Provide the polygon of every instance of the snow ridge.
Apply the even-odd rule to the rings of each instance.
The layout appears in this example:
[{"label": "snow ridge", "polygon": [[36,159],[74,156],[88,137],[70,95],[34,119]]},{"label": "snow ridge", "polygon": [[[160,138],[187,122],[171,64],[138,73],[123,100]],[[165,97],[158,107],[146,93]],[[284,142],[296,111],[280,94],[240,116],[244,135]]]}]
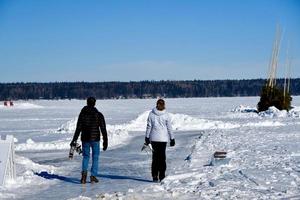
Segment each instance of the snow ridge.
[{"label": "snow ridge", "polygon": [[[282,122],[266,120],[267,121],[251,122],[241,124],[228,122],[224,122],[216,120],[210,120],[193,117],[185,114],[176,114],[170,113],[171,120],[172,126],[174,131],[186,131],[207,130],[232,129],[242,127],[265,127],[272,126],[270,127],[281,126],[285,125]],[[141,114],[135,119],[127,123],[121,124],[112,125],[108,124],[107,126],[109,145],[111,147],[115,147],[123,143],[130,138],[129,132],[139,131],[141,132],[146,130],[146,124],[148,116],[150,111],[146,111]],[[18,144],[15,149],[19,151],[40,150],[58,150],[69,149],[69,145],[71,138],[71,136],[61,140],[49,142],[35,142],[29,138],[26,143]],[[55,131],[51,131],[51,133],[57,133],[62,134],[73,135],[75,131],[78,118],[77,117],[64,124],[59,128]],[[278,113],[283,113],[283,111],[276,111],[276,110],[271,113],[280,112]],[[240,111],[243,109],[236,109]],[[275,117],[275,114],[271,115]]]}]

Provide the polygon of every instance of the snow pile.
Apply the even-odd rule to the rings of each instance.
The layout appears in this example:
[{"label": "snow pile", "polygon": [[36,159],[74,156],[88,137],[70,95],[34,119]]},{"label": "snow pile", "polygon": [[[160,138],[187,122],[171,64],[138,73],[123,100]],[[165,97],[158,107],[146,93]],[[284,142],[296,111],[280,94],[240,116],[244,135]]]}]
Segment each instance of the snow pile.
[{"label": "snow pile", "polygon": [[69,149],[70,147],[70,143],[71,139],[69,138],[65,140],[62,140],[50,142],[35,142],[30,138],[26,140],[26,143],[23,143],[16,145],[15,150],[18,151],[27,151],[46,150],[58,150]]},{"label": "snow pile", "polygon": [[265,111],[259,113],[259,116],[264,117],[268,117],[272,118],[277,117],[282,118],[287,117],[289,116],[287,111],[285,110],[280,111],[280,110],[273,106],[271,107],[269,107],[269,109]]},{"label": "snow pile", "polygon": [[[146,111],[133,120],[128,123],[113,125],[111,125],[107,124],[107,130],[109,133],[107,134],[111,135],[115,134],[120,136],[120,132],[125,131],[123,132],[134,131],[143,131],[146,129],[146,125],[148,114],[149,116],[149,111]],[[61,133],[66,134],[64,133],[69,133],[73,134],[75,132],[78,118],[77,117],[73,119],[64,124],[58,129],[57,128],[56,133]]]},{"label": "snow pile", "polygon": [[276,118],[274,117],[280,118],[284,118],[288,117],[295,118],[300,118],[300,107],[294,107],[290,110],[288,111],[284,110],[280,110],[273,106],[267,110],[259,113],[259,116],[263,117]]},{"label": "snow pile", "polygon": [[9,107],[2,105],[0,105],[0,109],[40,109],[45,107],[38,105],[30,103],[26,103],[28,102],[24,103],[15,103],[14,106],[9,106]]},{"label": "snow pile", "polygon": [[[294,118],[300,118],[300,107],[295,107],[288,111],[284,110],[280,110],[273,106],[268,109],[269,110],[263,111],[258,113],[258,115],[250,115],[252,116],[256,116],[270,118],[285,118],[289,117]],[[256,108],[255,108],[248,106],[241,105],[239,106],[230,111],[237,114],[240,113],[247,113],[252,114],[250,113],[256,114],[257,112]],[[240,117],[242,116],[237,116]],[[249,117],[248,115],[247,117]]]},{"label": "snow pile", "polygon": [[230,123],[226,123],[221,121],[212,121],[198,118],[192,117],[188,115],[182,114],[170,114],[171,118],[172,126],[174,130],[183,131],[203,130],[208,129],[229,129],[238,127],[240,125]]},{"label": "snow pile", "polygon": [[[49,165],[43,165],[36,163],[29,159],[21,156],[16,155],[15,158],[17,172],[17,176],[16,179],[9,182],[4,186],[6,187],[0,187],[0,195],[1,199],[3,198],[8,199],[12,199],[16,198],[15,193],[16,195],[16,190],[22,188],[22,194],[32,194],[32,187],[46,188],[50,186],[49,184],[54,184],[55,180],[50,181],[41,177],[36,175],[36,173],[47,172],[45,173],[51,174],[56,173],[61,170],[60,169],[56,167]],[[20,198],[20,196],[17,197]]]},{"label": "snow pile", "polygon": [[[72,138],[69,137],[63,140],[60,140],[48,142],[34,142],[31,138],[27,139],[26,143],[17,144],[15,148],[17,152],[18,151],[37,151],[44,150],[42,151],[53,150],[66,150],[70,148],[70,143],[72,139]],[[109,148],[113,148],[122,143],[129,138],[128,133],[126,130],[122,130],[118,129],[112,130],[112,128],[111,127],[108,131],[108,142]],[[110,128],[109,124],[107,127]]]},{"label": "snow pile", "polygon": [[289,116],[295,118],[300,118],[300,107],[295,107],[289,111]]},{"label": "snow pile", "polygon": [[[181,130],[190,131],[194,130],[215,129],[227,129],[234,128],[238,127],[238,125],[229,123],[225,123],[221,121],[212,121],[193,117],[188,115],[182,114],[174,114],[170,113],[171,120],[172,126],[174,130],[183,131]],[[145,131],[146,129],[146,125],[148,116],[150,111],[145,111],[145,112],[141,114],[135,119],[127,123],[116,125],[107,125],[107,129],[113,134],[120,131],[121,130],[128,132],[133,131]],[[72,133],[74,132],[76,128],[77,118],[75,118],[60,127],[57,131],[59,133]]]},{"label": "snow pile", "polygon": [[[174,130],[181,131],[185,130],[187,131],[192,130],[215,129],[227,129],[239,127],[239,125],[229,123],[225,123],[220,121],[211,121],[192,117],[188,115],[180,114],[172,114],[170,113],[172,125]],[[140,115],[136,118],[128,123],[113,125],[107,125],[109,147],[114,147],[122,143],[129,138],[129,131],[145,131],[146,127],[147,119],[150,111],[146,111]],[[16,145],[16,150],[20,151],[43,150],[56,150],[69,149],[69,145],[71,138],[66,138],[68,139],[50,142],[35,142],[31,139],[27,139],[26,143]],[[74,118],[61,126],[61,127],[54,132],[58,133],[69,134],[74,134],[78,118]]]},{"label": "snow pile", "polygon": [[[242,127],[254,127],[283,126],[284,124],[280,122],[276,121],[268,121],[250,122],[242,124],[232,123],[202,119],[183,114],[176,114],[170,113],[171,120],[172,126],[174,131],[185,131],[206,130],[229,129],[237,128]],[[109,147],[114,147],[123,143],[129,139],[129,132],[136,131],[145,131],[146,127],[147,119],[150,111],[146,111],[141,114],[135,119],[127,123],[121,124],[111,125],[107,124]],[[16,150],[20,151],[43,150],[58,150],[69,149],[69,146],[71,138],[69,136],[67,139],[49,142],[35,142],[30,139],[27,140],[26,143],[16,145]],[[74,118],[61,126],[60,128],[55,131],[50,131],[53,133],[74,134],[76,127],[78,118]],[[274,113],[280,113],[275,116],[279,116],[282,111],[275,110],[276,108],[272,111],[270,111],[275,117]]]},{"label": "snow pile", "polygon": [[241,105],[238,106],[232,110],[232,112],[237,113],[257,113],[257,109],[254,107],[247,106]]},{"label": "snow pile", "polygon": [[77,117],[69,121],[62,125],[60,126],[62,127],[58,128],[55,132],[62,133],[62,134],[69,133],[74,133],[76,128],[78,118]]},{"label": "snow pile", "polygon": [[134,131],[145,131],[146,129],[146,125],[148,116],[150,111],[145,111],[136,118],[137,119],[132,120],[128,123],[113,125],[108,125],[107,128],[108,130],[112,130],[112,132],[117,131],[118,131],[122,130],[127,132]]},{"label": "snow pile", "polygon": [[43,165],[36,163],[29,159],[21,156],[16,155],[16,159],[15,160],[18,167],[17,168],[17,169],[21,169],[25,170],[25,173],[23,174],[31,174],[33,172],[41,172],[45,171],[51,174],[57,171],[58,169],[57,167],[49,165]]}]

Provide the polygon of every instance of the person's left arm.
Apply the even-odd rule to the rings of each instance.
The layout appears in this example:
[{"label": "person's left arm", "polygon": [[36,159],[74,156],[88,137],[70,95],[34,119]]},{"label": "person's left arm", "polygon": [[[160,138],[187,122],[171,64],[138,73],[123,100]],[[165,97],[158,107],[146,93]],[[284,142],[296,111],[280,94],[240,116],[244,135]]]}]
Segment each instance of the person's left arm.
[{"label": "person's left arm", "polygon": [[108,141],[107,132],[105,119],[102,113],[99,112],[100,124],[100,129],[102,134],[103,140],[103,150],[105,151],[107,149],[108,145]]},{"label": "person's left arm", "polygon": [[175,140],[172,128],[171,119],[170,115],[168,113],[168,116],[166,122],[167,129],[170,140],[170,146],[175,146]]}]

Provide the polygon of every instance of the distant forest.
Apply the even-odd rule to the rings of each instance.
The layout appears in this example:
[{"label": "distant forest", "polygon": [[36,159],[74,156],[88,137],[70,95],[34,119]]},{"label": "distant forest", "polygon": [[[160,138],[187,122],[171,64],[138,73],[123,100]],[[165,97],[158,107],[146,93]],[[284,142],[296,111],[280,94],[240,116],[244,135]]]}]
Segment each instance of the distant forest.
[{"label": "distant forest", "polygon": [[[167,97],[171,98],[186,97],[223,97],[246,96],[260,96],[262,86],[266,83],[266,79],[252,79],[250,80],[204,80],[182,81],[150,81],[128,82],[63,82],[41,83],[0,83],[0,100],[35,99],[84,99],[92,95],[98,99],[129,98],[146,98]],[[290,91],[292,95],[300,95],[300,78],[295,79],[291,79]],[[284,81],[283,79],[277,79],[277,85],[282,86]]]}]

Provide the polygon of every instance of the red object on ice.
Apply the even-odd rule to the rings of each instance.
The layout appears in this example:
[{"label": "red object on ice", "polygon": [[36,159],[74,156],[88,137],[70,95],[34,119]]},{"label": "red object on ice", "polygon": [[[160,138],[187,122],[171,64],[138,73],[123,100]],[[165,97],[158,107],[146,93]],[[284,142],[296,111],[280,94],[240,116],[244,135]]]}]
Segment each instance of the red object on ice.
[{"label": "red object on ice", "polygon": [[13,102],[11,101],[4,101],[4,106],[11,107],[9,106],[14,106]]}]

